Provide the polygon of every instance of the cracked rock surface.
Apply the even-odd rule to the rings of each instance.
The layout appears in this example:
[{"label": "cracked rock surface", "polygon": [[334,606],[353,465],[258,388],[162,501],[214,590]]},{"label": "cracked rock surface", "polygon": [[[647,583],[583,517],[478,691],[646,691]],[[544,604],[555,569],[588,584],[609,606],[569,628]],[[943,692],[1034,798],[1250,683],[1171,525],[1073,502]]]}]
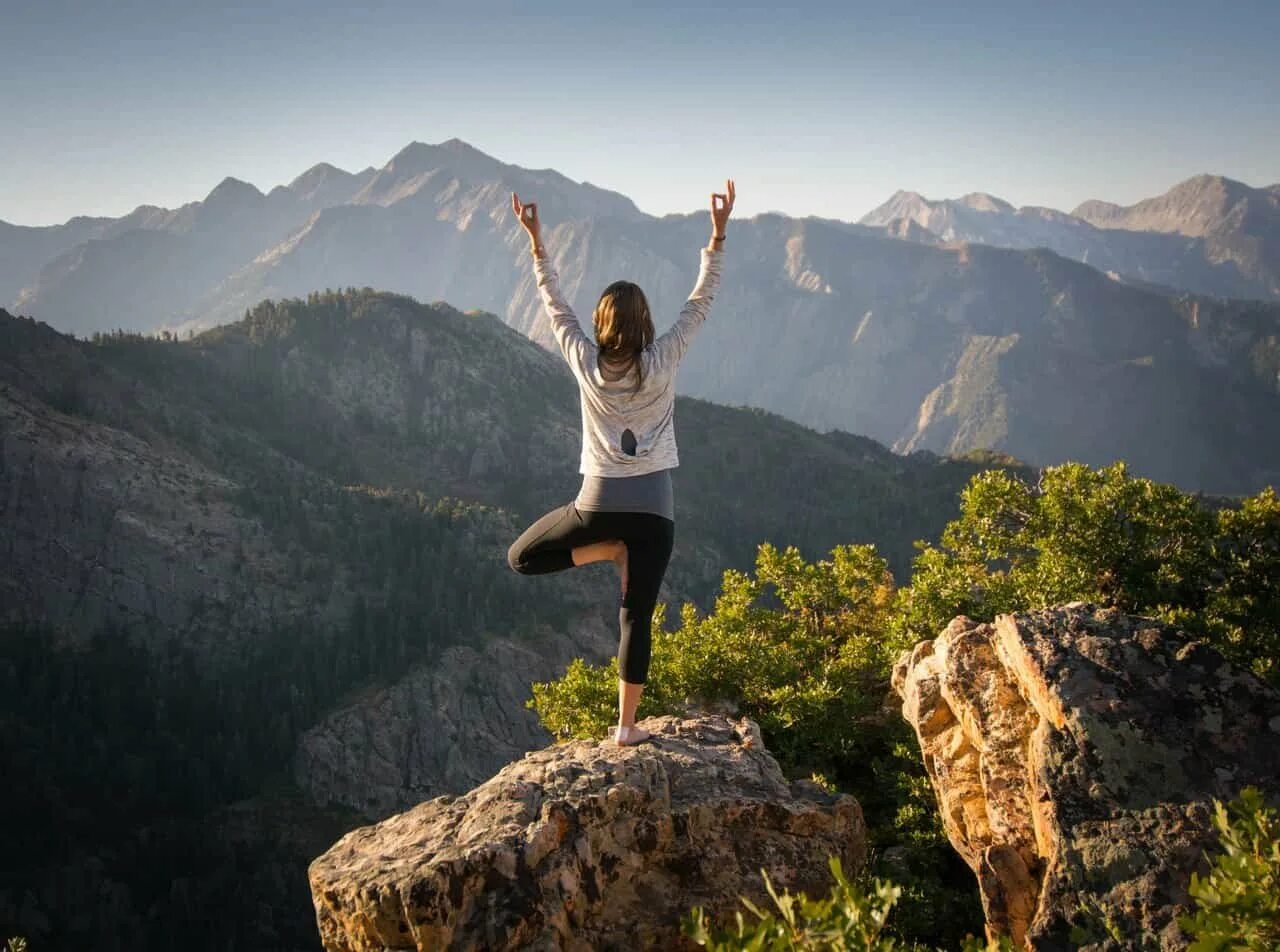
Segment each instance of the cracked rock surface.
[{"label": "cracked rock surface", "polygon": [[1203,851],[1217,843],[1211,823],[1212,799],[1233,799],[1246,784],[1280,793],[1280,693],[1174,627],[1083,602],[999,617],[992,624],[956,617],[936,639],[915,645],[896,664],[892,684],[903,700],[903,716],[914,726],[950,841],[977,875],[990,935],[1005,934],[1036,949],[1185,948],[1188,941],[1175,919],[1189,909],[1187,889],[1192,871],[1204,872]]},{"label": "cracked rock surface", "polygon": [[826,896],[832,886],[827,856],[836,854],[851,877],[865,862],[866,840],[861,809],[853,796],[828,793],[807,779],[787,782],[753,721],[716,715],[651,717],[640,721],[653,740],[625,748],[594,740],[573,740],[529,752],[462,797],[442,795],[379,823],[350,832],[310,865],[309,875],[321,938],[329,952],[400,949],[501,950],[696,949],[679,933],[679,918],[698,904],[721,925],[730,924],[743,894],[762,908],[773,908],[759,871],[765,868],[775,888]]}]

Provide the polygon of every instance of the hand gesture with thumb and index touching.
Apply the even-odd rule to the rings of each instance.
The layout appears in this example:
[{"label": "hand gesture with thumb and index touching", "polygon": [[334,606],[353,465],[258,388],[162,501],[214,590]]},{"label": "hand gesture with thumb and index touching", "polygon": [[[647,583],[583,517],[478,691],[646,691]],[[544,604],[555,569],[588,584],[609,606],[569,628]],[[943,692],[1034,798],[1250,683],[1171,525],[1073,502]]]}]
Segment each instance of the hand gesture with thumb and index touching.
[{"label": "hand gesture with thumb and index touching", "polygon": [[537,214],[537,203],[522,203],[515,192],[512,192],[512,207],[514,212],[530,239],[532,252],[536,255],[541,252],[540,231],[540,221]]},{"label": "hand gesture with thumb and index touching", "polygon": [[[726,179],[726,193],[711,193],[712,238],[708,247],[715,250],[719,247],[725,236],[725,227],[733,208],[736,195],[735,185],[732,179]],[[718,199],[721,207],[716,207]]]}]

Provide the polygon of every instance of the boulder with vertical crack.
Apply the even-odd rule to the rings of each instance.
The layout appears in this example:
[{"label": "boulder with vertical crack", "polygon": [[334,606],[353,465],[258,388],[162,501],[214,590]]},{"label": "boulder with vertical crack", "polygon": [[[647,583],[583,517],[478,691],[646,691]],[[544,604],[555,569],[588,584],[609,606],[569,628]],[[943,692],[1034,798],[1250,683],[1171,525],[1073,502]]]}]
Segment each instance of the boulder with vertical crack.
[{"label": "boulder with vertical crack", "polygon": [[1002,616],[990,624],[957,617],[936,639],[915,645],[896,664],[892,684],[903,700],[903,716],[914,726],[950,841],[977,875],[990,935],[1007,935],[1033,949],[1185,948],[1188,940],[1175,920],[1190,908],[1187,889],[1192,871],[1205,871],[1204,850],[1217,844],[1211,820],[1212,799],[1231,800],[1247,784],[1280,794],[1280,693],[1181,631],[1153,620],[1081,603]]}]

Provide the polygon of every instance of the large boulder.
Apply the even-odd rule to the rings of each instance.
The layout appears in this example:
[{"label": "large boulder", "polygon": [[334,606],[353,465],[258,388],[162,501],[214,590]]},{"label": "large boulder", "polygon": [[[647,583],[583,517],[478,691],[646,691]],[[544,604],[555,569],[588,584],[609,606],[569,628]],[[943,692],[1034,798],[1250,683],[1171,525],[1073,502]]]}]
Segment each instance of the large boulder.
[{"label": "large boulder", "polygon": [[652,741],[627,747],[581,739],[531,751],[464,796],[439,796],[379,823],[350,832],[310,865],[309,876],[322,942],[330,952],[401,949],[502,950],[696,949],[679,931],[679,919],[699,904],[721,925],[732,923],[741,894],[762,906],[771,906],[760,872],[765,869],[776,887],[826,896],[832,885],[827,858],[834,853],[852,875],[865,862],[865,829],[859,804],[849,795],[828,793],[808,779],[787,783],[753,721],[716,715],[651,717],[639,723],[653,734]]},{"label": "large boulder", "polygon": [[892,683],[903,699],[903,716],[914,726],[951,843],[977,875],[990,935],[1003,934],[1036,949],[1184,948],[1188,940],[1175,918],[1189,909],[1187,889],[1192,871],[1205,871],[1204,850],[1217,842],[1211,823],[1211,800],[1233,798],[1246,784],[1280,792],[1280,694],[1211,649],[1168,625],[1079,602],[1051,609],[999,616],[993,624],[958,617],[934,640],[918,644],[896,664]]}]

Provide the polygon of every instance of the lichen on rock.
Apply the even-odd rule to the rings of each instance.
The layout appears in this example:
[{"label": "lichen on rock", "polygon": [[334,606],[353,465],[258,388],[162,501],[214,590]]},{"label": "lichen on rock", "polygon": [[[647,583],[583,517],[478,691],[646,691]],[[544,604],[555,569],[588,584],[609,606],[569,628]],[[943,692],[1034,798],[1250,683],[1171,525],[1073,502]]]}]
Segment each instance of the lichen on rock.
[{"label": "lichen on rock", "polygon": [[1036,949],[1184,948],[1187,942],[1175,919],[1189,907],[1187,889],[1192,871],[1203,870],[1203,851],[1215,841],[1210,819],[1212,799],[1231,799],[1247,784],[1280,791],[1280,695],[1249,672],[1228,663],[1218,653],[1166,624],[1083,603],[1000,616],[991,624],[958,617],[933,641],[921,642],[899,659],[892,677],[906,720],[914,726],[950,841],[977,875],[990,935],[1007,935]]},{"label": "lichen on rock", "polygon": [[759,871],[766,870],[775,888],[826,896],[831,886],[827,857],[835,853],[851,874],[865,861],[866,840],[861,809],[853,796],[829,793],[807,779],[788,783],[751,719],[706,715],[650,717],[640,722],[653,740],[629,747],[578,739],[529,752],[462,797],[439,796],[377,824],[352,831],[310,865],[309,876],[321,939],[330,952],[400,949],[560,949],[571,950],[695,948],[679,931],[679,918],[700,904],[715,921],[728,925],[743,895],[762,906],[770,903]]}]

